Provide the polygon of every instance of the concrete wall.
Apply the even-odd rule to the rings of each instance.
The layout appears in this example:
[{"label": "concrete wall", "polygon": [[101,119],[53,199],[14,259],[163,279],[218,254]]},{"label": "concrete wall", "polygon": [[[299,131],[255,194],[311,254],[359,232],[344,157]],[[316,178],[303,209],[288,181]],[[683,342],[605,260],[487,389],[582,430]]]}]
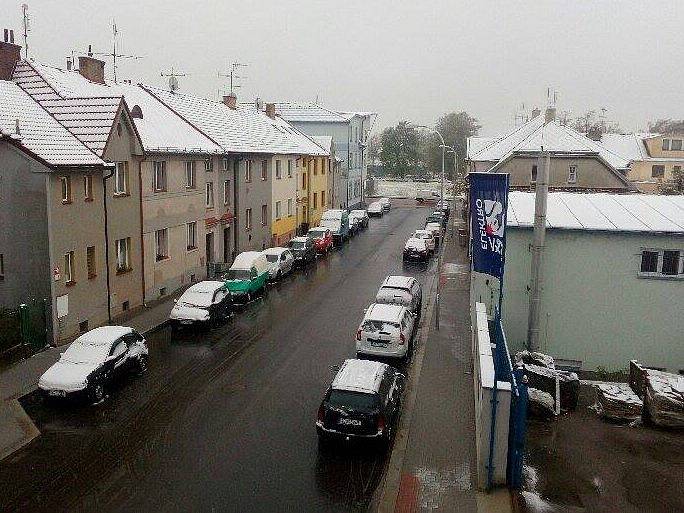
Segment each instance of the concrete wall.
[{"label": "concrete wall", "polygon": [[[684,249],[684,237],[658,234],[636,234],[557,230],[548,230],[543,265],[543,281],[540,345],[542,350],[557,358],[582,361],[582,369],[594,370],[598,365],[610,370],[627,368],[630,359],[636,359],[648,366],[662,367],[674,372],[684,369],[684,358],[682,302],[684,298],[684,278],[658,279],[638,277],[642,248]],[[529,245],[532,241],[532,229],[509,228],[507,232],[506,268],[504,282],[503,320],[511,351],[522,348],[526,339],[529,296],[527,290],[530,272]]]},{"label": "concrete wall", "polygon": [[4,279],[0,279],[0,308],[15,308],[22,302],[32,299],[50,299],[50,283],[51,271],[48,248],[46,187],[46,177],[51,171],[10,144],[0,140],[0,252],[3,256],[4,266]]}]

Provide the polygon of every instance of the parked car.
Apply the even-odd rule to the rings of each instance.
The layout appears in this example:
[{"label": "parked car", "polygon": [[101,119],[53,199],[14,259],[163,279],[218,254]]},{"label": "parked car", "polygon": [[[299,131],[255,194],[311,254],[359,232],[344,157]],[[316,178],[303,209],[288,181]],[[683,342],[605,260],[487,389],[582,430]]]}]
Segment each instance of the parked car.
[{"label": "parked car", "polygon": [[448,201],[444,200],[440,200],[436,205],[436,208],[444,212],[448,219],[450,212],[450,206]]},{"label": "parked car", "polygon": [[445,229],[447,224],[447,219],[445,214],[441,211],[433,211],[426,219],[426,224],[430,222],[439,222],[443,229]]},{"label": "parked car", "polygon": [[422,288],[419,282],[415,278],[406,276],[391,276],[386,277],[376,295],[375,302],[379,304],[395,304],[403,306],[409,309],[417,319],[421,316],[422,302]]},{"label": "parked car", "polygon": [[272,247],[263,251],[268,264],[269,280],[276,281],[280,279],[291,272],[294,266],[294,255],[290,249],[282,247]]},{"label": "parked car", "polygon": [[403,261],[412,260],[422,261],[424,262],[429,260],[431,253],[427,246],[425,239],[415,238],[409,238],[405,244],[403,252]]},{"label": "parked car", "polygon": [[390,211],[391,207],[391,202],[389,198],[385,197],[379,199],[379,201],[383,207],[383,211],[388,212]]},{"label": "parked car", "polygon": [[355,210],[352,210],[349,214],[350,221],[353,218],[360,220],[360,229],[364,229],[368,227],[369,217],[367,211],[363,209],[359,209]]},{"label": "parked car", "polygon": [[332,209],[324,212],[319,225],[330,229],[332,233],[334,242],[340,244],[346,240],[349,236],[349,217],[347,211],[342,209]]},{"label": "parked car", "polygon": [[132,371],[144,372],[147,368],[148,349],[144,338],[132,328],[119,326],[102,326],[94,329],[78,337],[61,355],[60,359],[43,373],[38,382],[39,389],[47,398],[80,398],[96,402],[102,401],[105,396],[105,389],[113,381]]},{"label": "parked car", "polygon": [[423,230],[416,230],[412,236],[412,238],[416,238],[424,240],[428,249],[433,254],[436,248],[435,238],[433,232],[430,230],[421,229]]},{"label": "parked car", "polygon": [[294,256],[294,262],[296,266],[303,266],[315,261],[316,257],[316,250],[313,239],[308,237],[295,237],[289,241],[289,246]]},{"label": "parked car", "polygon": [[367,213],[368,212],[368,217],[382,217],[384,213],[384,210],[382,204],[378,201],[374,202],[372,202],[368,207]]},{"label": "parked car", "polygon": [[435,238],[435,246],[439,248],[441,238],[442,230],[442,226],[440,222],[436,221],[433,221],[426,223],[425,230],[431,230]]},{"label": "parked car", "polygon": [[231,293],[234,302],[249,302],[256,294],[264,292],[269,274],[269,265],[264,254],[256,251],[248,251],[238,254],[225,276],[226,282],[226,286]]},{"label": "parked car", "polygon": [[191,286],[176,300],[169,317],[173,328],[195,324],[206,326],[213,322],[217,322],[226,319],[230,315],[232,308],[232,302],[231,295],[223,281],[202,281]]},{"label": "parked car", "polygon": [[374,440],[386,445],[391,441],[400,413],[402,399],[406,384],[405,376],[391,366],[384,363],[369,360],[349,359],[343,363],[325,394],[318,411],[316,426],[319,439],[319,445],[323,446],[330,439],[347,440]]},{"label": "parked car", "polygon": [[416,317],[408,308],[397,304],[386,304],[372,303],[368,309],[357,331],[356,338],[356,347],[357,355],[365,355],[377,357],[404,358],[408,355],[416,324]]},{"label": "parked car", "polygon": [[320,227],[311,228],[306,235],[313,239],[316,252],[320,254],[325,254],[333,248],[333,238],[331,230],[325,227],[319,226]]},{"label": "parked car", "polygon": [[415,198],[416,200],[421,203],[431,198],[431,191],[426,189],[419,189],[416,191]]}]

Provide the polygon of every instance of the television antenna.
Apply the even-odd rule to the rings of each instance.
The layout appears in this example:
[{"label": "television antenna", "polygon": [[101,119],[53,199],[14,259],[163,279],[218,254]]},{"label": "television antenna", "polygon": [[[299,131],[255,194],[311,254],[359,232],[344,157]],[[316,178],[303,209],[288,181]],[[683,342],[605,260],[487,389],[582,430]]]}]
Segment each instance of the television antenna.
[{"label": "television antenna", "polygon": [[187,75],[184,73],[179,73],[175,72],[173,66],[169,73],[160,72],[162,77],[168,77],[168,83],[170,91],[174,94],[179,88],[178,77],[183,77]]},{"label": "television antenna", "polygon": [[244,76],[240,76],[236,74],[239,68],[248,66],[249,65],[237,62],[233,62],[229,67],[229,71],[224,73],[219,72],[218,75],[220,77],[228,78],[230,87],[230,93],[234,94],[234,89],[242,87],[237,82],[238,80],[248,78]]},{"label": "television antenna", "polygon": [[113,49],[112,53],[101,52],[97,52],[93,53],[89,51],[89,56],[93,55],[97,55],[106,56],[112,57],[113,61],[113,73],[114,83],[117,83],[117,58],[136,59],[136,60],[142,58],[142,56],[121,54],[117,53],[117,45],[118,31],[115,20],[112,20]]},{"label": "television antenna", "polygon": [[29,48],[28,41],[28,34],[30,31],[30,16],[28,13],[28,4],[24,3],[22,6],[23,28],[24,45],[25,53],[25,59],[28,60],[28,52]]}]

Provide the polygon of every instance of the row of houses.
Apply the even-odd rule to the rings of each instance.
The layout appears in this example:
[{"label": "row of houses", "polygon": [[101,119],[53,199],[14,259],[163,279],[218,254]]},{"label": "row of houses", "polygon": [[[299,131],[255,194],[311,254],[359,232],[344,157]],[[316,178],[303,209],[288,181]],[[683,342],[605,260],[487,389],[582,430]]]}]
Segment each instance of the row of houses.
[{"label": "row of houses", "polygon": [[336,112],[315,104],[238,103],[235,95],[226,95],[221,102],[141,84],[107,82],[104,62],[88,55],[78,57],[78,69],[62,69],[20,59],[20,47],[6,37],[0,44],[0,210],[3,228],[0,238],[0,308],[12,308],[32,298],[46,298],[51,312],[50,332],[54,343],[123,315],[205,277],[212,264],[230,263],[238,252],[285,244],[294,236],[318,224],[325,209],[353,207],[362,203],[365,174],[365,144],[374,113]]}]

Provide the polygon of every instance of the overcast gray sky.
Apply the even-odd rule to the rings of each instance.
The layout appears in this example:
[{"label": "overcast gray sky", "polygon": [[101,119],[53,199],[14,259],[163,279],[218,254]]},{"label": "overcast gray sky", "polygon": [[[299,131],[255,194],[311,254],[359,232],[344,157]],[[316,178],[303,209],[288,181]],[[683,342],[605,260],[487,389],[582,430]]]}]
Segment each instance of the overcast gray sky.
[{"label": "overcast gray sky", "polygon": [[[249,65],[240,72],[247,77],[238,91],[240,100],[312,100],[317,97],[331,108],[378,111],[377,129],[407,119],[431,125],[444,112],[464,109],[481,121],[483,135],[494,135],[512,127],[516,108],[545,105],[547,86],[558,90],[558,108],[578,114],[605,106],[609,118],[628,130],[644,129],[648,120],[661,117],[684,118],[684,2],[610,1],[598,2],[533,0],[525,2],[364,0],[199,1],[156,0],[58,1],[28,0],[32,29],[29,35],[30,53],[38,61],[63,67],[71,51],[84,52],[91,43],[95,52],[112,51],[111,21],[117,19],[121,53],[145,56],[139,60],[121,60],[118,77],[163,86],[167,85],[160,73],[174,68],[189,75],[179,80],[183,91],[215,98],[227,83],[216,75],[235,60]],[[21,32],[21,0],[0,0],[3,25]]]}]

